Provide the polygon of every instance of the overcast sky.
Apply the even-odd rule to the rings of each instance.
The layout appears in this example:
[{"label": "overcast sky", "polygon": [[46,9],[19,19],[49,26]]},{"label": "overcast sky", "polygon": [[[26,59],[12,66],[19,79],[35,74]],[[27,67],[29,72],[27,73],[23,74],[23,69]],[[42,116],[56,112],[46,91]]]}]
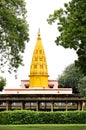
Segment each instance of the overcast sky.
[{"label": "overcast sky", "polygon": [[42,37],[42,42],[46,56],[48,67],[49,77],[50,75],[49,79],[57,79],[60,74],[64,71],[65,67],[66,67],[72,63],[73,63],[76,58],[77,60],[77,57],[74,51],[75,50],[65,49],[60,46],[56,46],[55,42],[54,42],[57,35],[58,37],[59,33],[55,24],[53,25],[49,25],[46,20],[48,18],[49,14],[52,14],[55,9],[63,8],[63,6],[65,2],[69,2],[71,0],[25,0],[26,2],[26,7],[28,12],[27,15],[27,19],[29,26],[30,41],[29,42],[26,46],[26,49],[24,55],[24,66],[19,68],[18,75],[18,79],[15,79],[14,74],[11,75],[7,73],[6,72],[5,77],[6,77],[8,82],[7,87],[13,88],[14,87],[19,87],[20,83],[20,80],[25,79],[29,79],[28,75],[29,75],[30,70],[30,66],[33,52],[36,42],[38,30],[40,27],[41,39]]}]

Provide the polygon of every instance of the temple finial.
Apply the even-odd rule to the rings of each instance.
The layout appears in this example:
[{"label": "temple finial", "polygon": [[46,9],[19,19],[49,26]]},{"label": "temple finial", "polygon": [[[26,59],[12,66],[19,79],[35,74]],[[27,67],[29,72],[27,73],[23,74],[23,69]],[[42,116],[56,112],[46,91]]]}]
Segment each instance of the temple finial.
[{"label": "temple finial", "polygon": [[38,33],[40,33],[40,27],[38,30]]},{"label": "temple finial", "polygon": [[40,27],[38,30],[38,39],[40,39]]}]

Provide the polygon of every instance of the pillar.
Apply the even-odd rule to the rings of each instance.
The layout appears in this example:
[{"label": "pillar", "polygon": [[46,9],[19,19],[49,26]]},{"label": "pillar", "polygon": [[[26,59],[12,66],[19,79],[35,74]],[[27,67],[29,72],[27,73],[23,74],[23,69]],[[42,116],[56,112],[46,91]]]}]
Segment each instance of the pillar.
[{"label": "pillar", "polygon": [[54,107],[54,103],[52,101],[51,103],[51,111],[53,112]]},{"label": "pillar", "polygon": [[44,108],[46,111],[46,106],[47,102],[45,100],[44,104]]},{"label": "pillar", "polygon": [[66,100],[66,112],[68,109],[68,105]]},{"label": "pillar", "polygon": [[10,110],[9,109],[9,101],[6,101],[6,111]]},{"label": "pillar", "polygon": [[83,110],[84,104],[83,100],[82,102],[81,100],[81,110]]},{"label": "pillar", "polygon": [[81,108],[81,104],[79,100],[77,105],[79,106],[77,106],[79,111]]},{"label": "pillar", "polygon": [[36,111],[39,111],[39,102],[37,100],[36,105]]},{"label": "pillar", "polygon": [[22,102],[21,105],[21,110],[25,109],[25,102]]}]

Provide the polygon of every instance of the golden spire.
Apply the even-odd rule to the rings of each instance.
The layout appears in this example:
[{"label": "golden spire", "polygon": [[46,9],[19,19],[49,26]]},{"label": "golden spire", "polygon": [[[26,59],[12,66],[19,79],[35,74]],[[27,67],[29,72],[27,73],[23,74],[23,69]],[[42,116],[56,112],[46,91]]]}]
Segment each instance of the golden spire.
[{"label": "golden spire", "polygon": [[43,88],[41,87],[46,88],[48,87],[48,72],[46,58],[43,47],[42,42],[40,35],[40,30],[39,28],[37,40],[33,54],[31,65],[30,70],[30,87],[32,88],[36,87],[34,88],[38,87]]}]

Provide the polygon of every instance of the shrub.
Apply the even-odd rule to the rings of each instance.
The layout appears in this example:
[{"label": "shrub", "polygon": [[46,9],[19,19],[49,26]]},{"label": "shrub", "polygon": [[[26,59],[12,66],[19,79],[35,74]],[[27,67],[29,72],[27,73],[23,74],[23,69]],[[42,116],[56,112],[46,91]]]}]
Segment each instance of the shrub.
[{"label": "shrub", "polygon": [[61,111],[57,112],[38,112],[34,111],[22,110],[16,110],[12,111],[6,111],[0,112],[0,124],[85,124],[86,122],[86,111],[71,111],[65,112],[66,111],[61,112],[63,111],[59,112]]}]

